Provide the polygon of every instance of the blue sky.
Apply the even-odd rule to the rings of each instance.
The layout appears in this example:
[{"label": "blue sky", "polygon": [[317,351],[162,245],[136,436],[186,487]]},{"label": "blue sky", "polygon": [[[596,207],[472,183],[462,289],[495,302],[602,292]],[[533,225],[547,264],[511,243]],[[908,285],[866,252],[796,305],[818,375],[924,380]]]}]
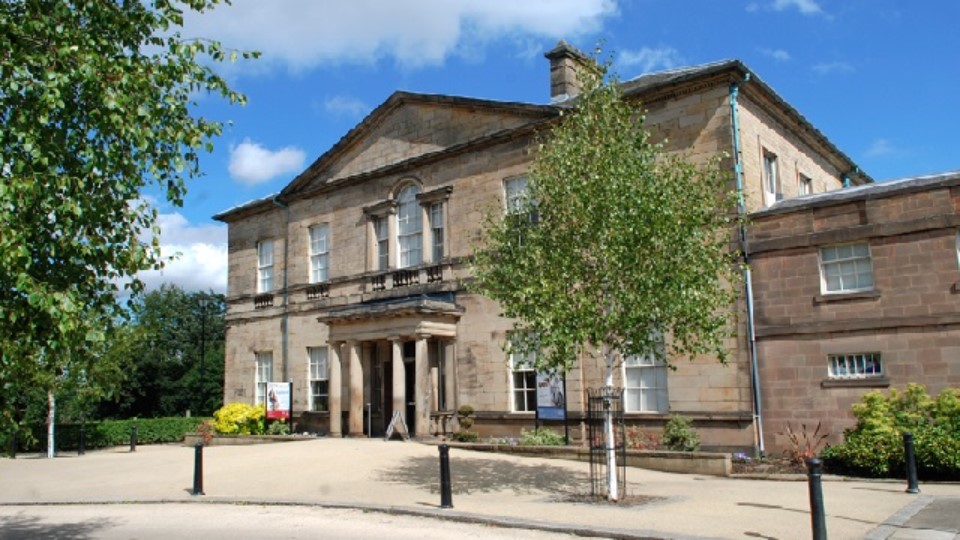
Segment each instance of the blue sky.
[{"label": "blue sky", "polygon": [[226,226],[209,219],[216,212],[278,191],[395,90],[539,103],[549,102],[548,64],[542,55],[562,38],[587,52],[599,45],[614,58],[616,71],[623,80],[651,71],[739,57],[877,181],[960,169],[960,68],[960,3],[952,0],[508,0],[417,0],[283,1],[233,0],[233,4],[186,20],[183,36],[218,39],[231,48],[262,51],[261,59],[217,67],[248,100],[246,107],[229,106],[213,98],[199,97],[197,114],[229,122],[213,153],[202,158],[204,177],[193,181],[182,209],[159,203],[165,254],[180,253],[161,275],[152,272],[141,276],[152,286],[167,280],[187,289],[226,290]]}]

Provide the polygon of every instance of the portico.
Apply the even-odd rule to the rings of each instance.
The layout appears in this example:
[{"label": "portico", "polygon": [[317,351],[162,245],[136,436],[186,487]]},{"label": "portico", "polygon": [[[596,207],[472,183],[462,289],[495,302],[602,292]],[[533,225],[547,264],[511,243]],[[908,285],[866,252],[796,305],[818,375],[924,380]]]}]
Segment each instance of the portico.
[{"label": "portico", "polygon": [[[431,413],[455,408],[455,375],[454,350],[459,309],[452,302],[423,298],[418,298],[373,305],[357,305],[334,308],[317,318],[328,326],[330,435],[336,437],[344,435],[355,437],[374,436],[382,434],[395,411],[399,411],[410,431],[410,436],[423,437],[431,435]],[[347,411],[345,427],[342,411]]]}]

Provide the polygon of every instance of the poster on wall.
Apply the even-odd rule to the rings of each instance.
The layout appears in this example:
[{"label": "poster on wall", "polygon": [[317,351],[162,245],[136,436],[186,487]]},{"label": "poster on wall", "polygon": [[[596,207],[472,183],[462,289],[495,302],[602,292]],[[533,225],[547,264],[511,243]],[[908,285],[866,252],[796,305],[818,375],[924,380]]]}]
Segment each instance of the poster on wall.
[{"label": "poster on wall", "polygon": [[286,382],[270,382],[266,384],[266,419],[271,420],[286,420],[290,418],[291,390],[291,384]]},{"label": "poster on wall", "polygon": [[536,380],[537,390],[537,416],[539,420],[557,420],[562,421],[566,419],[566,413],[564,389],[564,380],[562,375],[555,373],[538,372]]}]

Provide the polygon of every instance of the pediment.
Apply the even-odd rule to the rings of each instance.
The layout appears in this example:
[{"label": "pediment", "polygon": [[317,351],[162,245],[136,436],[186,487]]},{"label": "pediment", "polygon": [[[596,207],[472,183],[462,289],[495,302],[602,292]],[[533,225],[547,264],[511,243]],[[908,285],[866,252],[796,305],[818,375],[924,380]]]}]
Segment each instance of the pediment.
[{"label": "pediment", "polygon": [[454,97],[401,93],[394,95],[374,111],[283,190],[284,194],[307,191],[331,182],[380,169],[429,154],[440,152],[483,138],[524,126],[555,114],[554,109],[548,106],[496,102]]}]

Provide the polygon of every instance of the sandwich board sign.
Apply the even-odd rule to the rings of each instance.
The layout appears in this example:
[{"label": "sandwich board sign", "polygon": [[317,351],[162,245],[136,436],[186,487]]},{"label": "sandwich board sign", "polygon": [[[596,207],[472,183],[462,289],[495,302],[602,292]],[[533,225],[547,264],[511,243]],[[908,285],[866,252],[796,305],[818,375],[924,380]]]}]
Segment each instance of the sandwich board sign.
[{"label": "sandwich board sign", "polygon": [[289,421],[291,417],[292,401],[292,383],[286,382],[268,382],[266,385],[266,420],[285,420]]}]

